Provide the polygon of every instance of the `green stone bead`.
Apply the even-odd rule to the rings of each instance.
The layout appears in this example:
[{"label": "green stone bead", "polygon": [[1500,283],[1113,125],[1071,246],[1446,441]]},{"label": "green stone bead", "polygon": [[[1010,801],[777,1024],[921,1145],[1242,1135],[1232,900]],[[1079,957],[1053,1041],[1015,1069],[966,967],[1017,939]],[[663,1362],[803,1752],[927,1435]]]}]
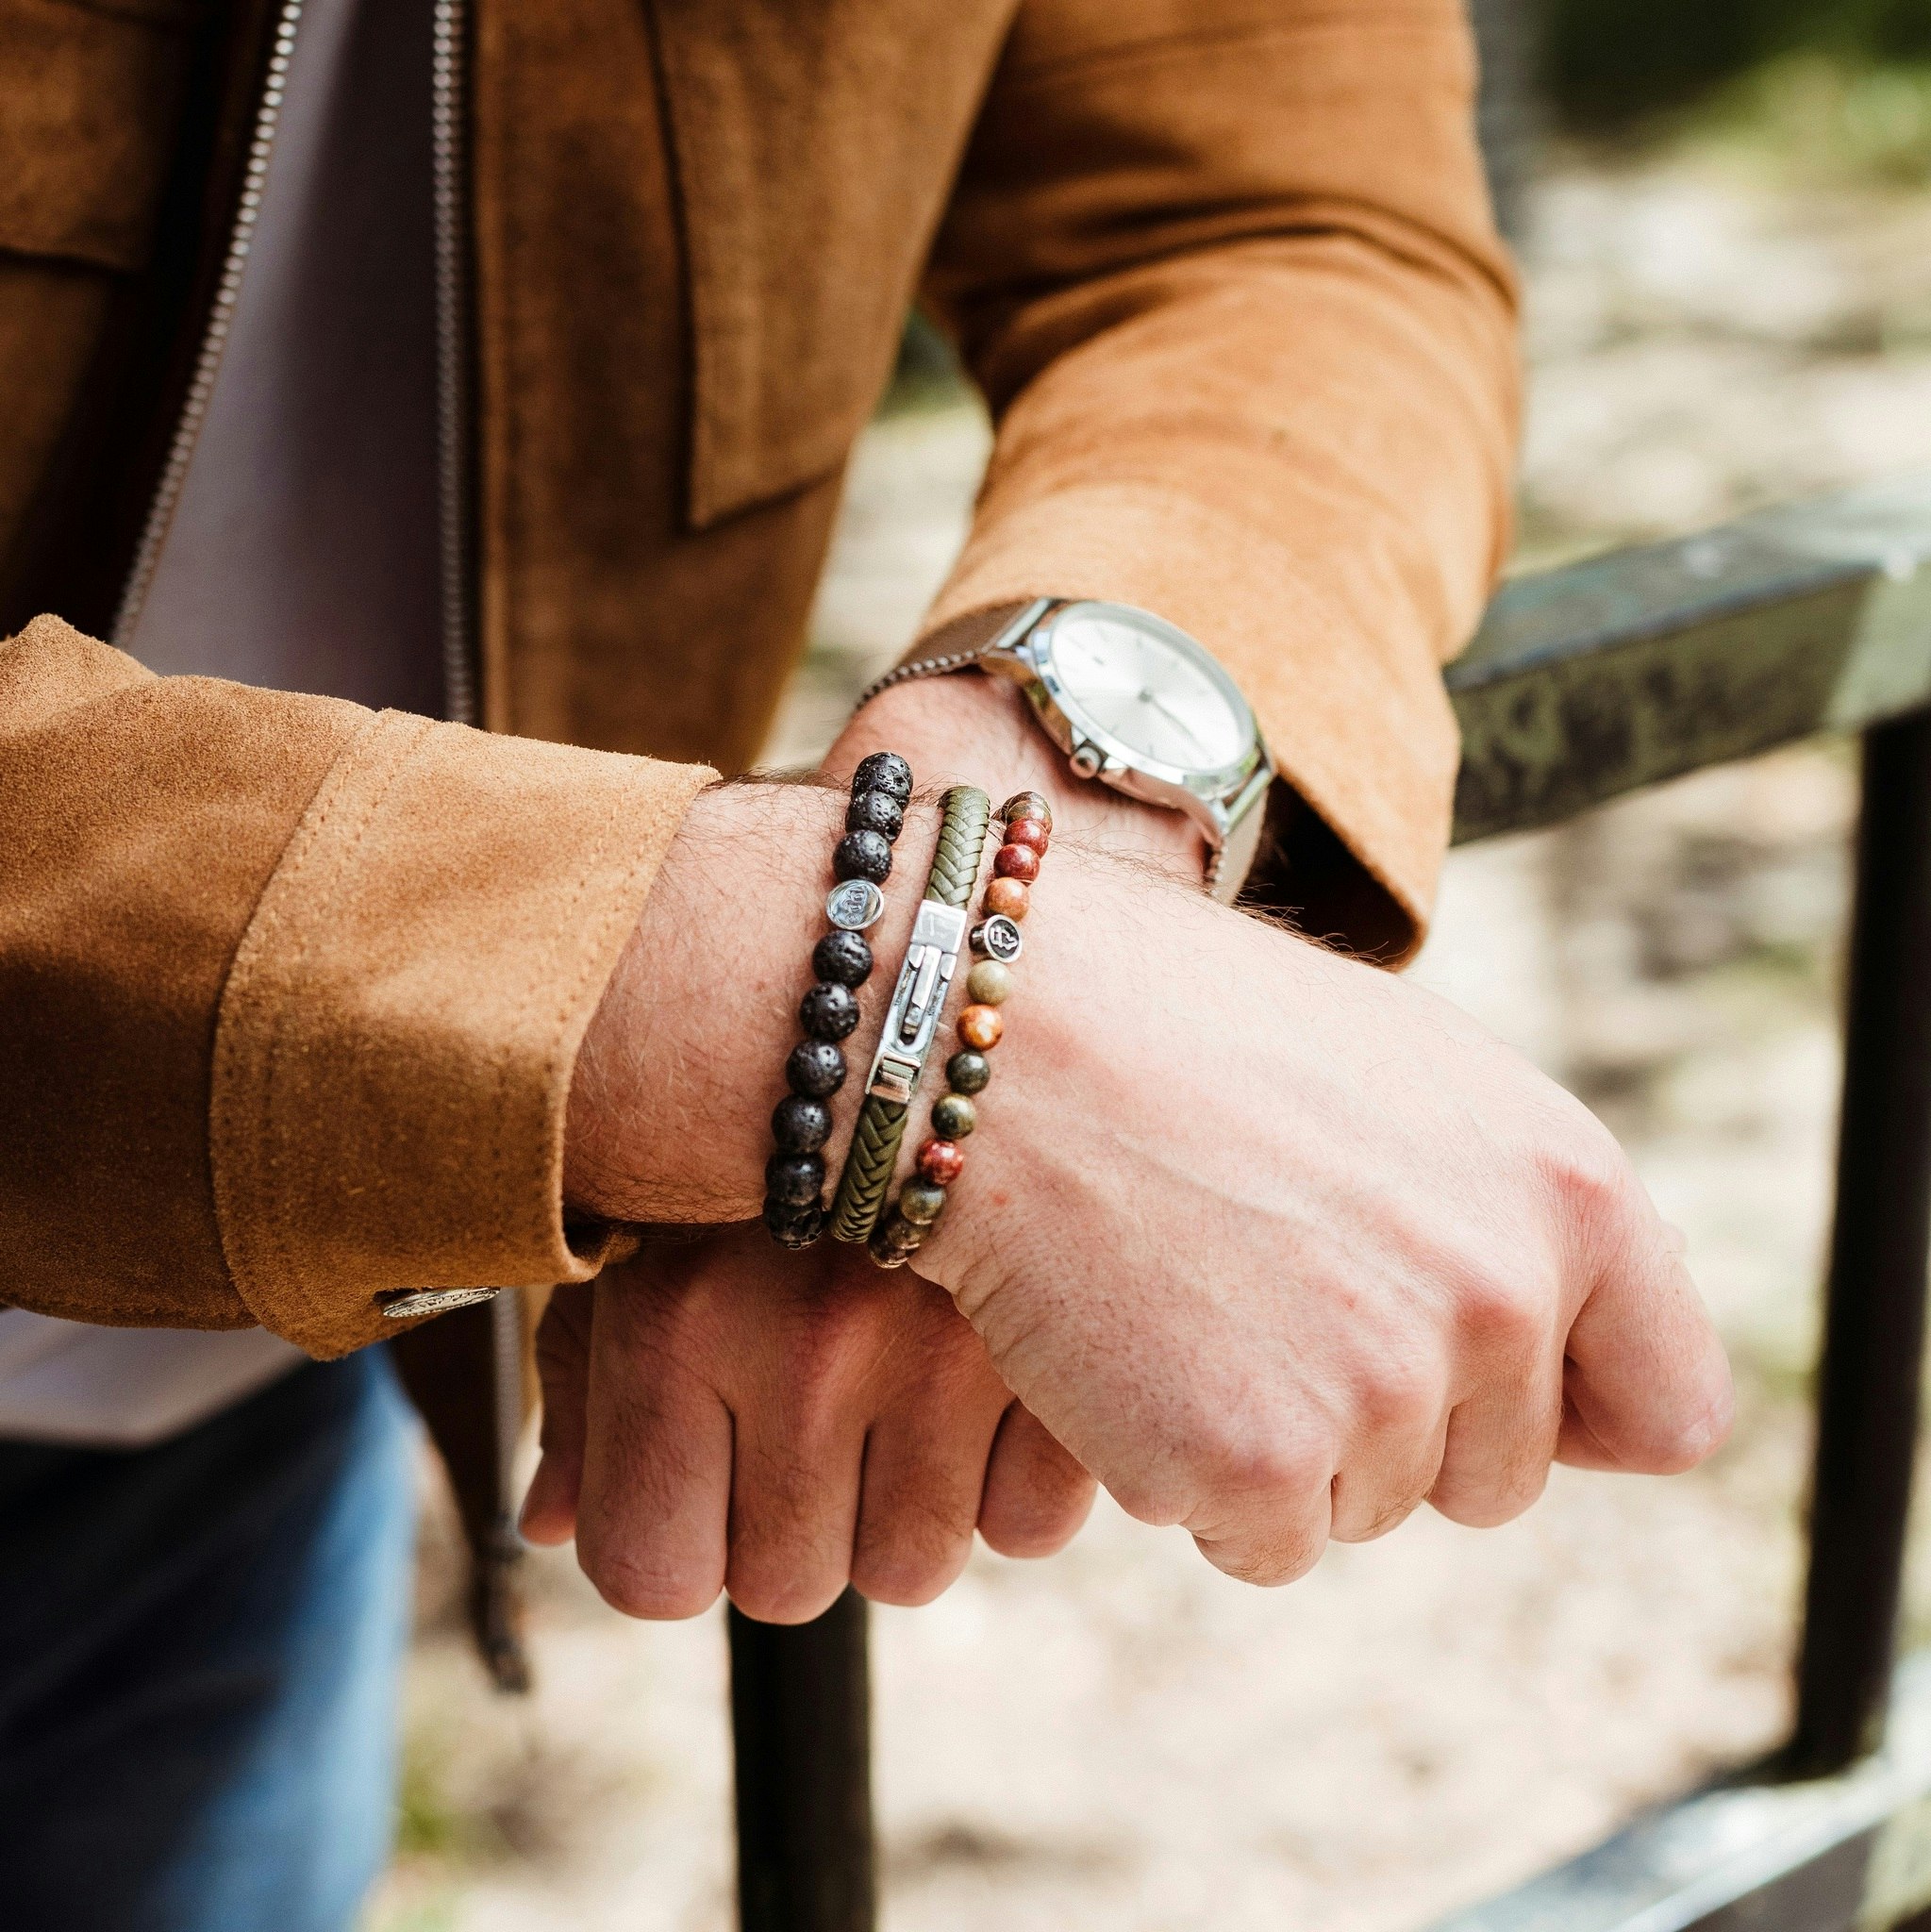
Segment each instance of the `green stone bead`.
[{"label": "green stone bead", "polygon": [[867,1244],[871,1257],[880,1268],[891,1269],[904,1266],[924,1239],[925,1228],[906,1220],[901,1213],[892,1212],[875,1228]]},{"label": "green stone bead", "polygon": [[960,1094],[974,1095],[984,1091],[990,1081],[991,1070],[990,1062],[984,1055],[969,1050],[963,1050],[953,1055],[946,1064],[947,1082],[952,1090]]},{"label": "green stone bead", "polygon": [[1013,974],[1006,965],[994,959],[984,959],[974,964],[967,979],[967,995],[973,1002],[994,1007],[1001,1005],[1009,995],[1015,984]]},{"label": "green stone bead", "polygon": [[973,1132],[976,1123],[975,1110],[972,1100],[960,1093],[948,1092],[934,1103],[931,1113],[932,1125],[936,1134],[942,1140],[956,1141],[962,1140]]},{"label": "green stone bead", "polygon": [[907,1183],[900,1194],[897,1205],[897,1213],[906,1223],[922,1227],[927,1227],[938,1219],[945,1205],[947,1196],[944,1189],[928,1182],[914,1180]]}]

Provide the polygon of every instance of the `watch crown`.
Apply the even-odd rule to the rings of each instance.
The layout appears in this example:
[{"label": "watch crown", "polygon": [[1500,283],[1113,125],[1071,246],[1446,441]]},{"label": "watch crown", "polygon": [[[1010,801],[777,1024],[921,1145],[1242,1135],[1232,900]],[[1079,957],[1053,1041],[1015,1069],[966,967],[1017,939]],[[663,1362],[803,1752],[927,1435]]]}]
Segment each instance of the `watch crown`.
[{"label": "watch crown", "polygon": [[1099,774],[1104,761],[1101,752],[1090,744],[1082,742],[1076,745],[1070,754],[1071,768],[1075,775],[1083,779],[1091,779]]}]

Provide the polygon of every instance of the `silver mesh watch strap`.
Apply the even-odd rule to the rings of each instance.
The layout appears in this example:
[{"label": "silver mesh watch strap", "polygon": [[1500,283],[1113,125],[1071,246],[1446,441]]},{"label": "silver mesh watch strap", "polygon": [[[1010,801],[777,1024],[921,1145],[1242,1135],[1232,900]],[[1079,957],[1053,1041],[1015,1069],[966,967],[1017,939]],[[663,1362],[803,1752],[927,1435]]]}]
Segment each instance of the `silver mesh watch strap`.
[{"label": "silver mesh watch strap", "polygon": [[905,660],[866,687],[857,702],[857,709],[885,690],[918,679],[970,668],[996,649],[1008,648],[1026,635],[1061,600],[1040,598],[1023,608],[1016,616],[989,638],[963,650],[944,652]]}]

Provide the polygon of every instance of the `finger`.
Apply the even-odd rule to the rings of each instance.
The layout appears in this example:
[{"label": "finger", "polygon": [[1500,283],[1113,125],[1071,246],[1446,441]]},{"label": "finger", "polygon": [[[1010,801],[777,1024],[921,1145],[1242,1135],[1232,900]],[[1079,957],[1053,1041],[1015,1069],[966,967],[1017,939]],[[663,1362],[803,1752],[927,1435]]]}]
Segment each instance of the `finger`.
[{"label": "finger", "polygon": [[866,1415],[849,1400],[827,1399],[807,1408],[767,1400],[736,1417],[736,1461],[732,1478],[726,1591],[741,1610],[757,1621],[787,1624],[806,1622],[828,1609],[850,1579],[864,1447]]},{"label": "finger", "polygon": [[969,1557],[985,1487],[987,1465],[1009,1395],[992,1371],[978,1339],[940,1291],[931,1288],[941,1318],[922,1324],[924,1365],[919,1384],[881,1409],[868,1434],[863,1459],[857,1523],[852,1554],[851,1581],[863,1594],[876,1601],[908,1606],[928,1603],[956,1580]]},{"label": "finger", "polygon": [[518,1519],[524,1539],[541,1545],[559,1545],[574,1535],[585,1443],[585,1407],[588,1391],[588,1353],[592,1297],[589,1285],[561,1285],[552,1293],[536,1336],[536,1360],[541,1391],[541,1458]]},{"label": "finger", "polygon": [[1456,1406],[1449,1419],[1440,1468],[1426,1500],[1445,1518],[1473,1527],[1491,1527],[1512,1520],[1529,1507],[1542,1493],[1557,1447],[1562,1413],[1560,1368],[1545,1361],[1485,1383],[1476,1393]]},{"label": "finger", "polygon": [[1433,1429],[1419,1439],[1410,1434],[1376,1439],[1366,1455],[1347,1457],[1332,1483],[1328,1537],[1337,1542],[1363,1542],[1375,1540],[1396,1528],[1424,1501],[1439,1478],[1450,1417],[1443,1413]]},{"label": "finger", "polygon": [[1726,1358],[1687,1269],[1672,1249],[1662,1225],[1638,1195],[1607,1240],[1591,1286],[1568,1336],[1565,1394],[1580,1426],[1564,1430],[1564,1460],[1569,1448],[1606,1459],[1601,1465],[1637,1473],[1672,1474],[1692,1467],[1719,1445],[1728,1431],[1734,1401]]},{"label": "finger", "polygon": [[1569,1466],[1598,1471],[1616,1471],[1622,1469],[1623,1463],[1601,1443],[1566,1396],[1563,1403],[1556,1459]]},{"label": "finger", "polygon": [[1441,1462],[1451,1403],[1446,1371],[1429,1353],[1396,1336],[1363,1337],[1367,1344],[1348,1407],[1349,1420],[1340,1464],[1331,1483],[1330,1539],[1360,1543],[1389,1533],[1418,1507],[1435,1483]]},{"label": "finger", "polygon": [[1260,1455],[1233,1480],[1217,1484],[1210,1499],[1184,1519],[1202,1555],[1217,1568],[1241,1580],[1271,1586],[1286,1584],[1307,1573],[1319,1559],[1330,1536],[1334,1462],[1290,1447]]},{"label": "finger", "polygon": [[1097,1484],[1023,1404],[1012,1402],[1006,1409],[990,1450],[977,1522],[978,1531],[991,1549],[1008,1557],[1040,1557],[1054,1554],[1070,1542],[1087,1520],[1096,1496]]},{"label": "finger", "polygon": [[633,1617],[667,1620],[696,1615],[714,1602],[725,1574],[733,1446],[731,1416],[714,1388],[685,1366],[658,1330],[671,1316],[638,1271],[610,1272],[596,1284],[591,1340],[587,1431],[577,1521],[578,1561],[608,1602]]}]

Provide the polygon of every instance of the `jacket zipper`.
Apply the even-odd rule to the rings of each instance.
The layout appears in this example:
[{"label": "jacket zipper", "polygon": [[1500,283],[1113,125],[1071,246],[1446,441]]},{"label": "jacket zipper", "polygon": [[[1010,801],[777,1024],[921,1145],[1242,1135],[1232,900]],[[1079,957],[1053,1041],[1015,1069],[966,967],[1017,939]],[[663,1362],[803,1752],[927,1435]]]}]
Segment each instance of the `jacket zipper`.
[{"label": "jacket zipper", "polygon": [[472,533],[473,427],[471,408],[468,158],[466,142],[468,61],[466,0],[435,0],[433,20],[432,117],[441,601],[445,716],[458,723],[478,723]]},{"label": "jacket zipper", "polygon": [[[438,544],[445,713],[453,721],[474,724],[478,716],[471,517],[473,444],[469,341],[466,0],[434,0],[431,79],[439,486]],[[229,230],[220,280],[205,324],[192,375],[116,612],[111,641],[125,647],[139,624],[202,430],[230,331],[276,139],[304,0],[283,0],[256,114],[243,180]],[[520,1547],[513,1517],[514,1460],[522,1428],[522,1322],[520,1293],[508,1290],[491,1302],[492,1408],[499,1517],[484,1586],[494,1595],[508,1585],[503,1571]],[[491,1661],[500,1674],[524,1671],[519,1655]]]},{"label": "jacket zipper", "polygon": [[[468,128],[468,0],[435,0],[433,16],[432,134],[437,360],[440,577],[445,716],[456,723],[479,723],[475,623],[474,442]],[[491,1300],[492,1416],[499,1515],[492,1548],[484,1557],[488,1590],[507,1587],[500,1566],[512,1565],[522,1546],[514,1517],[515,1460],[523,1425],[523,1319],[521,1291],[505,1288]],[[522,1661],[491,1658],[492,1668],[527,1675]],[[506,1636],[512,1625],[507,1602],[495,1621]]]},{"label": "jacket zipper", "polygon": [[276,139],[290,64],[304,0],[283,0],[256,115],[242,186],[231,224],[221,278],[205,325],[191,381],[123,591],[112,627],[111,642],[125,649],[140,619],[204,423],[225,345],[262,200],[262,191]]}]

